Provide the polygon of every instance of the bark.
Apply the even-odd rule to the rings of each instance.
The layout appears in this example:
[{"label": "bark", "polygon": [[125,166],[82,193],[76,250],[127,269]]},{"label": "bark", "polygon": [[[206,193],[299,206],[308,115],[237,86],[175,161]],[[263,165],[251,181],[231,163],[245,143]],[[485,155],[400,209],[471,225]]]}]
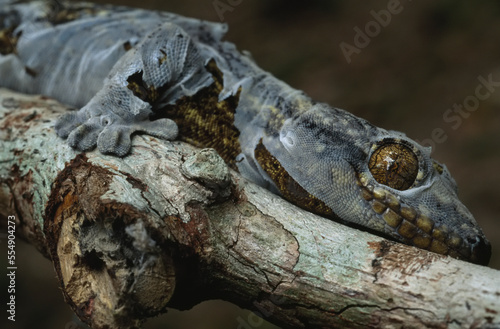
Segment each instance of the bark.
[{"label": "bark", "polygon": [[[184,143],[163,141],[146,135],[133,136],[133,151],[125,159],[102,155],[95,151],[78,154],[57,137],[52,127],[55,119],[67,109],[55,101],[41,97],[21,95],[2,89],[0,95],[0,214],[3,224],[7,216],[16,216],[17,233],[52,259],[66,301],[83,321],[95,328],[133,328],[169,307],[187,309],[206,299],[220,298],[253,310],[262,317],[285,328],[494,328],[500,326],[500,272],[393,242],[313,215],[246,181],[228,168],[213,150],[200,150]],[[252,328],[251,324],[242,324],[241,328]]]}]

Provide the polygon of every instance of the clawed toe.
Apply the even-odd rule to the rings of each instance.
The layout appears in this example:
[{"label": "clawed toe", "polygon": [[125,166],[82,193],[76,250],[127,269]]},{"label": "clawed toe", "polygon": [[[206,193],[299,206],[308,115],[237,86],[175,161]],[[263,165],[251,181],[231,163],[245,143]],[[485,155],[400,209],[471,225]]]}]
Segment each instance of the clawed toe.
[{"label": "clawed toe", "polygon": [[61,116],[56,122],[54,127],[58,136],[62,138],[67,138],[73,130],[74,130],[83,123],[80,119],[78,112],[70,112]]},{"label": "clawed toe", "polygon": [[102,127],[98,125],[90,123],[87,123],[79,126],[70,133],[68,137],[68,144],[72,147],[77,149],[81,151],[87,151],[93,149],[96,145],[97,140],[99,135],[102,130]]},{"label": "clawed toe", "polygon": [[113,154],[121,157],[126,155],[129,151],[131,147],[131,135],[133,131],[129,127],[123,126],[108,126],[101,132],[97,140],[97,145],[100,152],[104,154]]}]

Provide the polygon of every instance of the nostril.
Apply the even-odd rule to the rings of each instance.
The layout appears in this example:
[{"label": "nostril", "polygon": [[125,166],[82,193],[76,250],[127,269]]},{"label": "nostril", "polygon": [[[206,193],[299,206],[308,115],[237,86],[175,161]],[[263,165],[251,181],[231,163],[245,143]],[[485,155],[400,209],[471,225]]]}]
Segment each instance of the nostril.
[{"label": "nostril", "polygon": [[467,242],[473,246],[473,248],[475,244],[479,242],[480,238],[478,237],[468,237],[467,240]]},{"label": "nostril", "polygon": [[474,237],[468,237],[467,240],[471,245],[471,261],[478,264],[483,265],[488,265],[491,255],[491,246],[489,242],[485,238],[478,236]]}]

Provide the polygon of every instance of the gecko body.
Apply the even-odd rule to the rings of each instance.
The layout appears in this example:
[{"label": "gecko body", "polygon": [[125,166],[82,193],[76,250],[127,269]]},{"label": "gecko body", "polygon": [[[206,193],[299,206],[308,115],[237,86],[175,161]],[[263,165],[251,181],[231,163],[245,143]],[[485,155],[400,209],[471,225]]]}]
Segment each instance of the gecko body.
[{"label": "gecko body", "polygon": [[140,132],[165,139],[178,138],[198,146],[215,148],[231,167],[250,180],[282,196],[294,204],[328,218],[371,231],[420,248],[481,264],[487,264],[491,253],[489,243],[471,214],[458,198],[456,185],[447,168],[430,157],[430,151],[399,132],[382,129],[345,111],[315,101],[259,68],[248,55],[237,50],[233,44],[222,40],[227,25],[197,20],[169,13],[86,3],[21,2],[4,0],[0,12],[0,85],[23,92],[45,94],[80,109],[63,115],[55,124],[57,134],[66,139],[71,147],[83,151],[97,148],[100,152],[123,156],[131,151],[131,134]]}]

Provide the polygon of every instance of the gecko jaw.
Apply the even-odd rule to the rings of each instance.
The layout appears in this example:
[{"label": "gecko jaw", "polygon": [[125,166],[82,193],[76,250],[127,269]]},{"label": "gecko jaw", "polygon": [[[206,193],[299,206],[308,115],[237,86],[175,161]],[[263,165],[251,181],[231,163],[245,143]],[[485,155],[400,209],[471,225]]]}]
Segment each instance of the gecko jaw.
[{"label": "gecko jaw", "polygon": [[371,210],[374,216],[383,220],[387,231],[391,237],[417,247],[423,249],[444,255],[448,255],[454,258],[465,260],[484,265],[488,263],[491,253],[491,247],[487,241],[479,235],[473,236],[462,237],[446,225],[437,223],[436,221],[417,210],[402,203],[399,197],[387,190],[380,187],[374,187],[363,175],[357,175],[357,184],[360,188],[360,194],[366,204]]}]

